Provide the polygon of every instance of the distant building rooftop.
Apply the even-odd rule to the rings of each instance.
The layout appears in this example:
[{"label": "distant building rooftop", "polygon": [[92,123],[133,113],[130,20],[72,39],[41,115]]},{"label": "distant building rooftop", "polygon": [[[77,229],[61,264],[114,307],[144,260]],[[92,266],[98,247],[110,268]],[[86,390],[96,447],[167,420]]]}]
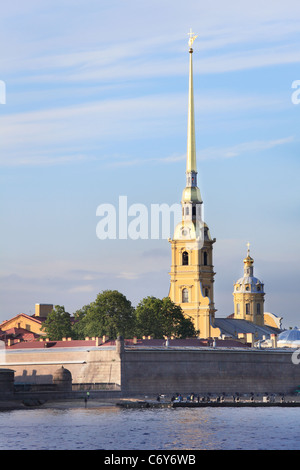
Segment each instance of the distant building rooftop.
[{"label": "distant building rooftop", "polygon": [[238,334],[245,334],[250,333],[254,334],[255,340],[262,340],[265,336],[265,338],[269,338],[271,334],[279,334],[282,330],[267,325],[259,326],[253,323],[246,320],[241,319],[227,318],[216,318],[214,321],[214,326],[220,329],[221,335],[225,335],[230,336],[234,338],[238,336]]},{"label": "distant building rooftop", "polygon": [[280,347],[284,347],[299,348],[300,346],[300,331],[296,326],[295,328],[288,330],[283,331],[278,337],[278,346]]},{"label": "distant building rooftop", "polygon": [[[216,347],[233,348],[240,347],[245,348],[250,346],[236,339],[199,339],[195,338],[185,339],[154,339],[150,337],[140,339],[136,338],[124,339],[124,345],[126,349],[140,349],[151,348],[155,349],[160,348],[182,348],[186,349],[193,348],[202,348],[216,346]],[[67,338],[61,341],[37,340],[28,342],[22,341],[7,346],[7,350],[13,350],[17,351],[33,349],[39,350],[44,349],[71,348],[78,348],[82,349],[89,348],[107,348],[115,347],[116,343],[116,340],[111,340],[106,337],[104,342],[102,338],[88,338],[84,340],[74,340]]]}]

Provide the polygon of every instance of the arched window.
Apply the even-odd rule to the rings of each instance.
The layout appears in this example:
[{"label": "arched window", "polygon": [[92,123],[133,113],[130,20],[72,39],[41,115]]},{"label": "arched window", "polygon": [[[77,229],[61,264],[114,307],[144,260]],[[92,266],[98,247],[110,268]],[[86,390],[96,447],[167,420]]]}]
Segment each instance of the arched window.
[{"label": "arched window", "polygon": [[208,263],[208,256],[207,252],[204,252],[203,255],[203,263],[206,267]]},{"label": "arched window", "polygon": [[188,265],[189,263],[189,256],[187,252],[186,251],[182,253],[182,265]]},{"label": "arched window", "polygon": [[209,289],[207,288],[205,288],[205,297],[208,297],[209,295]]},{"label": "arched window", "polygon": [[186,288],[185,287],[182,291],[182,303],[186,303],[189,302],[189,298],[188,289]]}]

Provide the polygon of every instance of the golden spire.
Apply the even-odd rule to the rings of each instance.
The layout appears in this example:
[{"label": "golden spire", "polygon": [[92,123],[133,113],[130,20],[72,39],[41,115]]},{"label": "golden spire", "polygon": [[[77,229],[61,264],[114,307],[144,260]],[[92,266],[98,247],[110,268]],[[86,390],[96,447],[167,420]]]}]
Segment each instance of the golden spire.
[{"label": "golden spire", "polygon": [[193,66],[192,55],[193,51],[192,47],[193,43],[197,36],[192,32],[192,28],[188,34],[190,38],[188,43],[190,48],[189,50],[190,54],[189,71],[189,91],[188,114],[188,125],[187,148],[187,165],[186,169],[187,173],[197,172],[196,163],[196,154],[195,131],[194,106],[194,101],[193,78]]},{"label": "golden spire", "polygon": [[193,43],[197,36],[190,30],[188,43],[190,47],[189,52],[190,52],[189,73],[189,90],[188,113],[188,121],[187,144],[186,178],[186,186],[183,192],[182,199],[182,203],[189,203],[193,202],[198,203],[202,203],[200,191],[197,185],[197,176],[196,155],[195,132],[194,109],[193,75],[193,70],[192,55],[193,51],[192,47]]}]

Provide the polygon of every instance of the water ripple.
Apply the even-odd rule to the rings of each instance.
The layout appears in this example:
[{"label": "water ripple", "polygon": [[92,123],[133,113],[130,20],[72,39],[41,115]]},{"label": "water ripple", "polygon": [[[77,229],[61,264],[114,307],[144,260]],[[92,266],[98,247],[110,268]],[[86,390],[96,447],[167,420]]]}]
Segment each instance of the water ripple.
[{"label": "water ripple", "polygon": [[100,407],[91,409],[78,409],[56,410],[50,409],[18,410],[0,413],[0,450],[20,449],[35,450],[72,450],[79,449],[92,450],[96,449],[115,450],[225,450],[233,449],[252,450],[300,450],[300,408],[237,409],[233,408],[177,409],[120,409],[116,407]]}]

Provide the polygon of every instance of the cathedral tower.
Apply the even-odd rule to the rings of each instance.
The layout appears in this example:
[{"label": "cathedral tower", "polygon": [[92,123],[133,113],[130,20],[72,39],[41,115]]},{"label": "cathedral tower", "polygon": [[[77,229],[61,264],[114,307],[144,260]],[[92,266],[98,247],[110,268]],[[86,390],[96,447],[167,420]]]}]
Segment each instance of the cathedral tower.
[{"label": "cathedral tower", "polygon": [[234,318],[250,321],[260,326],[264,326],[264,284],[254,276],[254,267],[253,269],[254,260],[250,256],[249,243],[248,245],[247,256],[244,260],[244,276],[237,281],[234,285],[234,290],[233,294],[234,300]]},{"label": "cathedral tower", "polygon": [[197,183],[194,106],[193,73],[193,43],[197,36],[190,32],[189,47],[189,89],[188,112],[187,152],[186,169],[186,186],[183,192],[181,201],[182,209],[182,220],[175,229],[173,239],[169,239],[172,249],[171,282],[169,296],[173,302],[180,305],[185,315],[193,321],[196,330],[199,330],[199,337],[206,338],[212,336],[215,312],[214,299],[213,245],[216,240],[211,238],[209,230],[202,218],[202,199]]}]

